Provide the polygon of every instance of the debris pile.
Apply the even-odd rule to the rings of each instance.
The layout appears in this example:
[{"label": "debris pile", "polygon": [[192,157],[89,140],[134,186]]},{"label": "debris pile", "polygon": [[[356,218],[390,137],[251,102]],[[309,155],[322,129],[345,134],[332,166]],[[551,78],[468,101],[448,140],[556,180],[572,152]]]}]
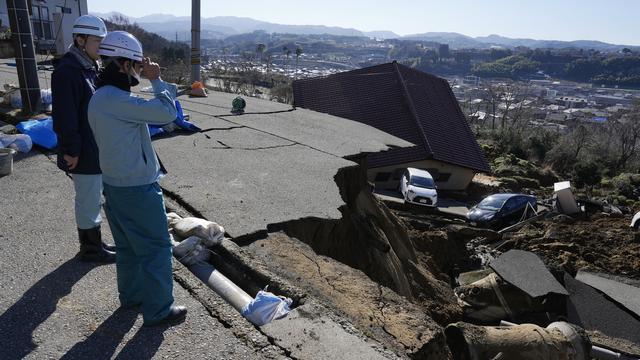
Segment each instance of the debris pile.
[{"label": "debris pile", "polygon": [[[450,324],[446,331],[447,341],[455,359],[492,359],[496,358],[543,359],[640,359],[640,233],[629,226],[630,220],[614,206],[574,198],[568,185],[558,188],[551,211],[506,231],[494,231],[447,223],[439,215],[425,216],[396,211],[409,230],[411,240],[419,251],[428,253],[435,263],[436,272],[445,273],[464,312],[464,322]],[[562,336],[554,337],[547,327],[557,321],[564,321],[579,334],[577,346]],[[505,329],[497,325],[506,320],[521,325],[513,337],[505,336]],[[587,349],[584,355],[577,356],[576,348]],[[551,353],[544,346],[554,343]],[[535,333],[538,340],[529,337]]]}]

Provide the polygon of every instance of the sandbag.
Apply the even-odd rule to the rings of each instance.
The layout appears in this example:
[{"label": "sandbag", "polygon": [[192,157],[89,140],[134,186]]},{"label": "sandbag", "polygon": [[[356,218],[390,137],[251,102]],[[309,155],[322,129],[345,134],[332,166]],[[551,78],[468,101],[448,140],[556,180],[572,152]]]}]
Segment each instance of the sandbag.
[{"label": "sandbag", "polygon": [[291,310],[292,300],[288,298],[279,296],[269,292],[261,290],[256,296],[242,311],[242,315],[255,325],[260,326],[267,324],[274,320],[286,316]]},{"label": "sandbag", "polygon": [[174,213],[167,214],[167,215],[169,226],[178,237],[185,238],[193,236],[199,237],[203,240],[203,244],[207,247],[218,245],[223,241],[225,231],[223,227],[214,222],[198,218],[192,217],[182,218]]},{"label": "sandbag", "polygon": [[11,148],[23,153],[26,153],[30,151],[32,147],[32,141],[29,135],[23,134],[9,135],[0,133],[0,148],[4,147],[5,148]]},{"label": "sandbag", "polygon": [[178,243],[176,242],[173,243],[173,254],[180,262],[187,266],[194,265],[201,262],[206,262],[209,260],[210,254],[208,250],[203,244],[203,240],[196,236],[192,236]]}]

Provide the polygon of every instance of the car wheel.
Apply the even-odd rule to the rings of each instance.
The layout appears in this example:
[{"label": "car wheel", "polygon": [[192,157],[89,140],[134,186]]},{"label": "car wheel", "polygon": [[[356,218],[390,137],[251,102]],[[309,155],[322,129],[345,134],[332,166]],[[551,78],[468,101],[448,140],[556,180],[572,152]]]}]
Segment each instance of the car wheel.
[{"label": "car wheel", "polygon": [[639,229],[640,231],[640,220],[637,220],[634,224],[633,226],[634,230],[638,231]]}]

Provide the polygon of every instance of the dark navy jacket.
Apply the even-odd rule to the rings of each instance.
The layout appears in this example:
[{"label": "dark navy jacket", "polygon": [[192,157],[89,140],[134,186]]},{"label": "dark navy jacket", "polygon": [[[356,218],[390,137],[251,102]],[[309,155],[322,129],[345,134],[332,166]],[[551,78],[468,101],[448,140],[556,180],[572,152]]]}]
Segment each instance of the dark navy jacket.
[{"label": "dark navy jacket", "polygon": [[[85,69],[75,56],[68,52],[59,61],[52,75],[52,94],[53,100],[52,109],[53,125],[58,141],[58,168],[71,173],[84,174],[101,174],[98,157],[98,149],[87,119],[88,104],[96,89],[95,85],[97,77],[96,69]],[[69,171],[63,157],[65,154],[79,157],[78,165],[73,170]]]}]

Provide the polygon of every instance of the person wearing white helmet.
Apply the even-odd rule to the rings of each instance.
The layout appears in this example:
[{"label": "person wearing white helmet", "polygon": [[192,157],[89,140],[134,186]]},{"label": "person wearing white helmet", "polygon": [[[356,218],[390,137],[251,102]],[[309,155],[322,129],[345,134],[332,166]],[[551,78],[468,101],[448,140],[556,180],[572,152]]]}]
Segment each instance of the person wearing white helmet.
[{"label": "person wearing white helmet", "polygon": [[[90,101],[88,112],[88,119],[99,149],[99,157],[102,174],[105,199],[104,209],[117,247],[116,258],[117,279],[120,303],[124,307],[141,306],[145,326],[170,325],[184,321],[188,309],[173,304],[172,251],[162,191],[158,183],[166,172],[159,161],[151,143],[148,124],[165,125],[175,120],[177,115],[175,103],[177,86],[160,80],[160,66],[144,57],[141,44],[133,35],[122,31],[109,32],[98,49],[104,66],[99,75],[98,89]],[[130,94],[131,87],[138,85],[141,74],[151,81],[155,97],[149,100]]]},{"label": "person wearing white helmet", "polygon": [[83,15],[76,19],[73,25],[73,44],[56,65],[52,77],[52,90],[53,100],[52,113],[54,129],[58,140],[58,167],[72,176],[75,192],[75,217],[78,230],[80,246],[79,258],[85,261],[109,263],[115,262],[115,247],[102,242],[100,209],[102,186],[101,172],[99,164],[97,147],[87,120],[88,103],[96,88],[95,83],[97,78],[99,57],[98,53],[100,42],[107,34],[106,26],[100,18],[90,15]]}]

